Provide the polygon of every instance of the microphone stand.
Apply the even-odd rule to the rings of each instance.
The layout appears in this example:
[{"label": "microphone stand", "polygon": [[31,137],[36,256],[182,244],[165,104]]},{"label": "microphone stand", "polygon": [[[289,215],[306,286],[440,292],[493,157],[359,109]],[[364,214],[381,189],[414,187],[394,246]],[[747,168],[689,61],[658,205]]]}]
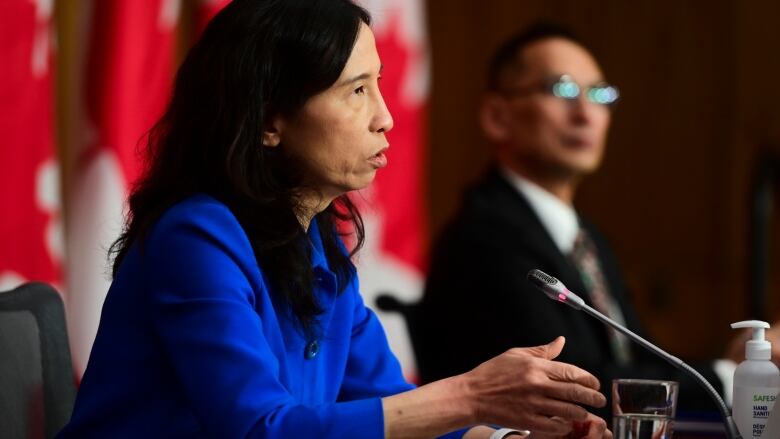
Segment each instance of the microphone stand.
[{"label": "microphone stand", "polygon": [[703,387],[716,403],[723,417],[729,439],[743,439],[725,402],[708,381],[697,371],[678,358],[668,353],[586,304],[583,299],[569,290],[556,278],[534,268],[528,273],[527,278],[531,283],[547,295],[550,299],[561,302],[577,310],[583,310],[588,314],[610,327],[615,329],[637,343],[664,359],[675,367],[684,371],[693,377]]},{"label": "microphone stand", "polygon": [[722,398],[709,382],[696,370],[678,358],[657,347],[653,344],[586,304],[582,303],[580,308],[590,315],[622,333],[645,348],[651,351],[676,367],[683,370],[693,377],[703,387],[716,403],[720,412],[723,417],[726,428],[726,433],[730,439],[742,439],[731,414],[728,408]]}]

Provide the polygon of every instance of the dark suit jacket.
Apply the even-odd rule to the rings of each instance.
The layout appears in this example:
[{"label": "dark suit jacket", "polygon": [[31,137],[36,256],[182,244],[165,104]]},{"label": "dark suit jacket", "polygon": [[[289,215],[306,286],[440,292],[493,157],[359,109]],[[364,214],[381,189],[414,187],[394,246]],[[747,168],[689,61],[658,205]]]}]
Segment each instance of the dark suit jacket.
[{"label": "dark suit jacket", "polygon": [[[681,380],[680,407],[713,410],[715,406],[698,386],[664,362],[637,345],[632,345],[633,363],[626,367],[618,366],[610,349],[605,326],[590,316],[549,299],[526,280],[527,271],[537,268],[560,279],[567,287],[590,302],[585,288],[577,271],[559,250],[525,198],[495,169],[491,169],[483,179],[466,192],[460,211],[445,230],[434,249],[432,263],[423,300],[418,310],[417,333],[413,335],[420,347],[419,369],[422,381],[427,382],[467,371],[510,348],[547,344],[560,334],[566,337],[566,345],[558,360],[582,367],[600,378],[603,393],[609,396],[612,378],[644,378]],[[584,222],[595,243],[610,290],[621,307],[629,328],[646,338],[627,293],[616,259],[603,238],[591,224]],[[721,384],[711,367],[698,368],[719,391]],[[597,413],[607,417],[609,407]]]}]

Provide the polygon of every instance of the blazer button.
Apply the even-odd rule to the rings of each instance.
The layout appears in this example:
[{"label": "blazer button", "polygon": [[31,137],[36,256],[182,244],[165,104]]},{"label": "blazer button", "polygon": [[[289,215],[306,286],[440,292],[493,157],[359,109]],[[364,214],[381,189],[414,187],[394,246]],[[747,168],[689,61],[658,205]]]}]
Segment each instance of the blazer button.
[{"label": "blazer button", "polygon": [[305,359],[311,359],[315,357],[318,353],[319,351],[319,344],[317,340],[313,340],[306,345],[304,355]]}]

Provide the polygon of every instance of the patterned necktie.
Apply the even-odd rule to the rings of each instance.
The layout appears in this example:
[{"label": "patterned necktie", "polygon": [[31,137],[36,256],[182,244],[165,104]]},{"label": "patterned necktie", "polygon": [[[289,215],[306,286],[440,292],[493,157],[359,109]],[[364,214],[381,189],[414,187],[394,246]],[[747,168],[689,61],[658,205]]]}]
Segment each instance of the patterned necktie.
[{"label": "patterned necktie", "polygon": [[[598,257],[595,245],[585,229],[580,229],[569,257],[570,260],[578,270],[585,287],[594,306],[598,311],[621,324],[626,324],[619,306],[611,295]],[[618,363],[624,365],[630,363],[631,357],[628,339],[610,326],[607,330],[611,348]]]}]

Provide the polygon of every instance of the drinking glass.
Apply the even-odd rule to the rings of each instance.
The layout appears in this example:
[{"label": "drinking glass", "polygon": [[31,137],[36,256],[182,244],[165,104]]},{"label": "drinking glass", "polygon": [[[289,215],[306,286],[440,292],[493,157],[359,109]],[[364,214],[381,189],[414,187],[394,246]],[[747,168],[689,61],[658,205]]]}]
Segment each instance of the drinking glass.
[{"label": "drinking glass", "polygon": [[673,381],[668,381],[633,379],[614,379],[612,385],[612,402],[614,439],[671,439],[673,432],[673,421],[675,416],[679,384]]}]

